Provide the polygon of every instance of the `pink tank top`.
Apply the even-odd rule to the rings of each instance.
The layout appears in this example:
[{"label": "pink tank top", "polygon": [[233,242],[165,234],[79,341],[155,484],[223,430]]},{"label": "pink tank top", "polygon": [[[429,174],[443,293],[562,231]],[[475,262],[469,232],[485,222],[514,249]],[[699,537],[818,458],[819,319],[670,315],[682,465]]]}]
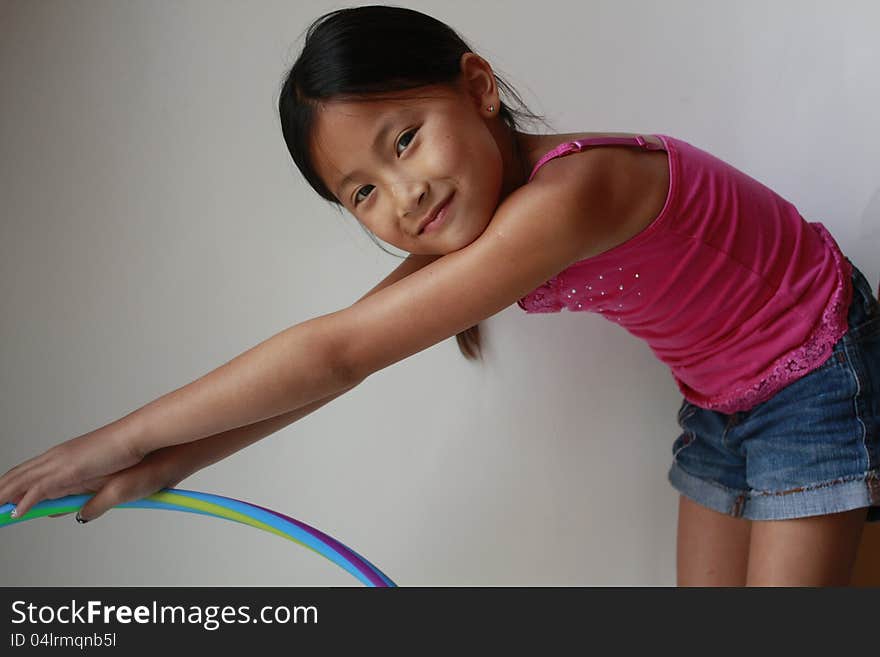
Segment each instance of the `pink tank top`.
[{"label": "pink tank top", "polygon": [[794,205],[758,181],[716,157],[684,141],[658,134],[663,146],[654,145],[640,136],[584,139],[563,143],[539,159],[528,181],[549,160],[601,144],[630,145],[667,152],[670,184],[664,207],[651,224],[619,246],[573,264],[517,302],[527,313],[570,312],[597,312],[647,342],[655,355],[668,366],[683,396],[696,406],[729,414],[750,409],[774,395],[781,388],[819,367],[831,356],[833,345],[848,329],[847,315],[852,296],[852,267],[827,229],[819,222],[806,223]]}]

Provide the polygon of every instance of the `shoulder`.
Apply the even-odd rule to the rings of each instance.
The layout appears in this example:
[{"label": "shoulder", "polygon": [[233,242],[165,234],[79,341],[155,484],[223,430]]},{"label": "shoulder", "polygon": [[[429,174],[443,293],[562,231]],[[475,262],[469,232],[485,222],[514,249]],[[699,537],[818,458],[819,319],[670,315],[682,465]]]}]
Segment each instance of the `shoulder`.
[{"label": "shoulder", "polygon": [[[571,262],[561,264],[560,271],[570,264],[587,256],[594,245],[605,243],[613,231],[613,217],[619,216],[620,180],[627,178],[625,170],[621,168],[620,155],[607,148],[596,148],[555,158],[543,164],[532,180],[515,191],[501,204],[490,228],[497,222],[514,221],[521,223],[523,232],[533,232],[536,243],[548,244],[558,241],[576,245],[575,255]],[[563,248],[561,253],[569,253],[569,248]]]},{"label": "shoulder", "polygon": [[577,219],[584,249],[581,259],[597,255],[625,241],[642,230],[658,216],[665,205],[670,190],[670,172],[668,154],[665,150],[645,151],[627,146],[603,146],[556,158],[546,162],[527,186],[537,183],[549,196],[555,195],[563,206],[578,204],[583,209]]},{"label": "shoulder", "polygon": [[382,368],[459,333],[508,307],[584,256],[596,238],[591,226],[593,195],[601,193],[601,180],[592,183],[588,177],[575,185],[570,173],[560,171],[555,175],[537,176],[508,195],[496,209],[487,227],[474,241],[462,248],[444,255],[395,282],[363,298],[334,317],[331,343],[341,368],[359,381]]},{"label": "shoulder", "polygon": [[632,186],[637,177],[640,151],[628,146],[614,146],[604,145],[557,157],[543,164],[529,184],[551,190],[563,197],[575,197],[590,202],[590,208],[594,212],[625,195],[632,192]]}]

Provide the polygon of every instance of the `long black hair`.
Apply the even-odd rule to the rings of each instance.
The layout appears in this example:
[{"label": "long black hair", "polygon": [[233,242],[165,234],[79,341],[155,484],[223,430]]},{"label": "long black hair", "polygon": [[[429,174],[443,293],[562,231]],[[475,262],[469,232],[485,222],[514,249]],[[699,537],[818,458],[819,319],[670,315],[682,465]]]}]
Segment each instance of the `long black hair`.
[{"label": "long black hair", "polygon": [[[291,157],[310,186],[322,197],[341,210],[344,206],[316,172],[310,148],[311,137],[319,104],[331,100],[368,101],[373,94],[389,94],[431,85],[454,84],[460,74],[460,61],[462,54],[474,51],[454,30],[442,22],[418,11],[396,6],[371,5],[336,10],[319,17],[308,27],[302,51],[283,81],[278,102],[282,133]],[[547,124],[543,117],[530,112],[515,90],[496,74],[496,82],[500,90],[513,99],[522,109],[514,108],[500,101],[499,116],[512,132],[519,131],[519,122],[537,120]],[[455,336],[460,350],[467,359],[482,358],[478,323]],[[369,231],[362,226],[372,240],[388,253]]]}]

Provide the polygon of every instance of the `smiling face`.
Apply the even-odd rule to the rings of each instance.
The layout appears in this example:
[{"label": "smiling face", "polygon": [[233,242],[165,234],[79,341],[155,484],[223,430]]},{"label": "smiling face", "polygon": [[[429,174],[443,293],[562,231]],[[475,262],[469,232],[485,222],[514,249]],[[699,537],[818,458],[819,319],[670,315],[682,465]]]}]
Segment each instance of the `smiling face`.
[{"label": "smiling face", "polygon": [[[462,55],[462,74],[456,87],[432,86],[394,94],[397,98],[365,101],[334,101],[323,104],[317,114],[313,136],[313,155],[316,171],[348,211],[378,238],[412,254],[441,255],[463,248],[482,234],[502,199],[528,177],[513,148],[515,138],[498,115],[499,102],[494,76],[488,63],[473,52]],[[449,199],[444,218],[426,231],[421,230],[432,212]]]}]

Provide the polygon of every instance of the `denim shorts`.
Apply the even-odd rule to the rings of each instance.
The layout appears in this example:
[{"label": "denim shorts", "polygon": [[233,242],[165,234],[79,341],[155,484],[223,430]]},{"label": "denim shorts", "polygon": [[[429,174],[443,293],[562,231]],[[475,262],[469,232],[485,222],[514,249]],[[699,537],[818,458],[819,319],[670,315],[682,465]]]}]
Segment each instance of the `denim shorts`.
[{"label": "denim shorts", "polygon": [[675,489],[698,504],[731,516],[755,520],[777,520],[833,513],[866,507],[866,522],[880,521],[880,318],[880,305],[863,273],[853,265],[853,297],[848,312],[848,330],[834,346],[832,355],[818,368],[785,386],[769,399],[745,411],[727,414],[699,407],[684,399],[677,416],[682,432],[674,442],[668,480]]}]

